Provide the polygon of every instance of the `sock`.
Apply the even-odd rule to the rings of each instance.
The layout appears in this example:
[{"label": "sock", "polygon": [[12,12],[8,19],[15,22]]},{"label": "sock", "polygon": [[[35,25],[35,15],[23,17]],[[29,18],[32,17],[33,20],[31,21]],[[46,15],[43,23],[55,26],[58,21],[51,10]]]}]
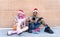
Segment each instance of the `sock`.
[{"label": "sock", "polygon": [[45,28],[49,27],[46,23]]}]

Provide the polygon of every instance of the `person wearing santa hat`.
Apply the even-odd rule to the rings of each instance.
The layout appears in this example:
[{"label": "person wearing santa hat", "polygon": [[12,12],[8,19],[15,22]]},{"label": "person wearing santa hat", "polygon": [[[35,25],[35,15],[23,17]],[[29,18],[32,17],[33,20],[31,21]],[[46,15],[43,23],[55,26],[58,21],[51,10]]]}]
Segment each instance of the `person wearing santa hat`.
[{"label": "person wearing santa hat", "polygon": [[14,25],[14,30],[12,31],[8,31],[8,35],[17,34],[18,34],[18,35],[27,30],[28,30],[28,26],[24,23],[27,23],[25,22],[26,20],[25,15],[23,11],[24,10],[20,10],[19,9],[18,14],[16,17],[15,15],[16,25]]},{"label": "person wearing santa hat", "polygon": [[46,32],[52,34],[54,33],[51,29],[45,22],[43,17],[39,17],[38,14],[39,12],[37,8],[34,8],[33,13],[33,15],[27,19],[27,21],[29,25],[28,28],[29,26],[28,31],[29,33],[33,33],[33,29],[35,33],[36,32],[39,32],[40,26],[40,25],[44,25],[45,29],[44,32]]}]

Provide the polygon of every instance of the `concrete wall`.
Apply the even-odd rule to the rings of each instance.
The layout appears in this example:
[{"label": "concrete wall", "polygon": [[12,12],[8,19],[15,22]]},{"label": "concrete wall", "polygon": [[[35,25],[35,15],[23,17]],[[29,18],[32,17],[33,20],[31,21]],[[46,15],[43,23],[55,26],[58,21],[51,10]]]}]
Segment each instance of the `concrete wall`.
[{"label": "concrete wall", "polygon": [[31,15],[33,10],[35,7],[40,9],[39,12],[39,16],[41,16],[45,18],[45,21],[50,25],[48,26],[55,27],[60,27],[60,0],[0,0],[0,28],[4,28],[7,27],[5,28],[9,27],[13,27],[14,21],[14,16],[18,13],[16,12],[20,9],[24,10],[24,11],[26,15],[26,17],[30,16]]}]

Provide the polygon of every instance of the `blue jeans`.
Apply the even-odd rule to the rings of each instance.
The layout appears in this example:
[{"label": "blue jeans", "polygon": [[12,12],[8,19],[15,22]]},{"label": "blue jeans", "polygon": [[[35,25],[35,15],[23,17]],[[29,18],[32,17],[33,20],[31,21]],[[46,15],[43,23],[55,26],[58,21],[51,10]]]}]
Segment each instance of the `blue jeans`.
[{"label": "blue jeans", "polygon": [[36,30],[35,29],[40,27],[41,24],[42,23],[37,21],[36,23],[33,22],[29,24],[29,32],[32,32],[32,30]]}]

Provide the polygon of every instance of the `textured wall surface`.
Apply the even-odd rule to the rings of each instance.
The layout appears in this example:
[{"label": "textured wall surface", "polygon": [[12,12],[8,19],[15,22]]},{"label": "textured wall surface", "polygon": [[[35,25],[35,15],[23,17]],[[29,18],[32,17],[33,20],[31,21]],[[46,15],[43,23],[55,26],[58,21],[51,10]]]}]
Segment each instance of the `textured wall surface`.
[{"label": "textured wall surface", "polygon": [[31,15],[33,10],[35,7],[40,9],[39,12],[39,16],[41,16],[45,18],[46,23],[50,24],[49,25],[49,26],[54,27],[60,27],[60,0],[0,0],[0,28],[3,27],[1,28],[6,27],[13,27],[14,21],[14,16],[18,13],[16,12],[20,9],[24,10],[24,11],[26,15],[26,17],[30,16]]}]

